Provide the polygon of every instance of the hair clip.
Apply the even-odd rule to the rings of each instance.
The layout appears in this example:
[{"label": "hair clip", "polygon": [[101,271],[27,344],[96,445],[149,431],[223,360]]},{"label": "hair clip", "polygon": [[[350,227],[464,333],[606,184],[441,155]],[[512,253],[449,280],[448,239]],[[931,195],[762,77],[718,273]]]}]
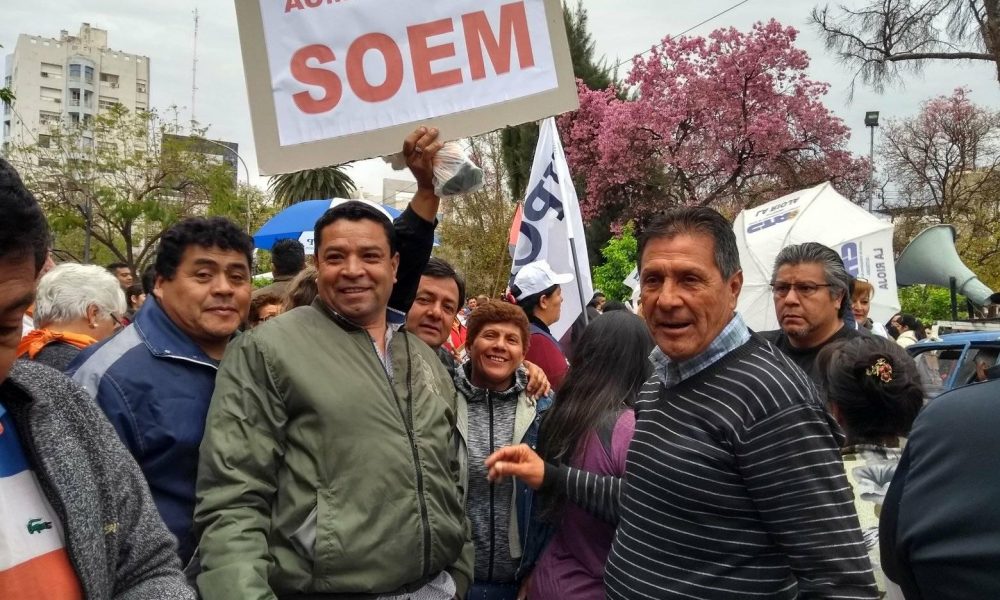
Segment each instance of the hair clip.
[{"label": "hair clip", "polygon": [[885,358],[879,358],[873,365],[866,370],[866,375],[880,379],[884,383],[889,383],[893,381],[893,371],[892,367]]}]

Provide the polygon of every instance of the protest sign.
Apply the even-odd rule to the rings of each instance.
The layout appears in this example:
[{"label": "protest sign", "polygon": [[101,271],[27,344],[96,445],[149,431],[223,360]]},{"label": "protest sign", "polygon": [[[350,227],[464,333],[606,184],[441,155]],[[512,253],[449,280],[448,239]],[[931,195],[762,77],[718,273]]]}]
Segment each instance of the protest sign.
[{"label": "protest sign", "polygon": [[444,139],[455,139],[541,118],[577,108],[576,89],[559,0],[452,0],[448,2],[414,2],[410,0],[235,0],[259,166],[267,174],[295,171],[398,152],[403,138],[420,124],[437,126]]}]

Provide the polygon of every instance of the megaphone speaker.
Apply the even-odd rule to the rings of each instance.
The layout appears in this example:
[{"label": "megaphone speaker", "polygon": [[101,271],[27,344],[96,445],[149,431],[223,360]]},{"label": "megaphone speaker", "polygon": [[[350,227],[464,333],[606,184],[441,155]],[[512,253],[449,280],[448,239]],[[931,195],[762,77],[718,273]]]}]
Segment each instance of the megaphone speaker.
[{"label": "megaphone speaker", "polygon": [[950,278],[954,277],[957,284],[957,291],[977,305],[982,306],[990,304],[993,291],[977,278],[974,272],[963,263],[955,247],[955,230],[953,226],[943,224],[929,227],[917,235],[904,249],[896,261],[896,275],[898,285],[930,284],[950,288]]}]

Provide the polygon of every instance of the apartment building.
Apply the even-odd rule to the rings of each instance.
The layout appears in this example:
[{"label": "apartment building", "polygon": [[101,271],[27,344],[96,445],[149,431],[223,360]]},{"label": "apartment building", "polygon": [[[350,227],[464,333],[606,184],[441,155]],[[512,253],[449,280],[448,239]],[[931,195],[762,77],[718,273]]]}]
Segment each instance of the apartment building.
[{"label": "apartment building", "polygon": [[86,123],[101,111],[119,102],[131,111],[149,109],[150,62],[148,57],[112,49],[108,45],[108,32],[83,22],[77,35],[71,35],[64,29],[58,38],[27,34],[20,34],[12,53],[5,57],[4,86],[11,89],[16,98],[12,106],[4,106],[2,116],[2,138],[4,151],[12,144],[30,144],[38,141],[38,136],[57,123],[73,124]]}]

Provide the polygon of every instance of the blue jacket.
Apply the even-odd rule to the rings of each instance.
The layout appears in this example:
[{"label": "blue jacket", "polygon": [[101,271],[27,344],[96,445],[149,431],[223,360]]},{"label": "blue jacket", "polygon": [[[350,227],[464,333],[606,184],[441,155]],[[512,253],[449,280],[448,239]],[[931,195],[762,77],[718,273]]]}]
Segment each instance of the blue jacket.
[{"label": "blue jacket", "polygon": [[86,349],[69,365],[67,372],[97,402],[140,467],[147,480],[157,509],[170,530],[178,538],[180,560],[186,563],[197,545],[192,528],[199,446],[203,436],[206,416],[214,388],[218,362],[209,357],[169,319],[155,299],[150,299],[136,315],[133,323],[113,337]]}]

